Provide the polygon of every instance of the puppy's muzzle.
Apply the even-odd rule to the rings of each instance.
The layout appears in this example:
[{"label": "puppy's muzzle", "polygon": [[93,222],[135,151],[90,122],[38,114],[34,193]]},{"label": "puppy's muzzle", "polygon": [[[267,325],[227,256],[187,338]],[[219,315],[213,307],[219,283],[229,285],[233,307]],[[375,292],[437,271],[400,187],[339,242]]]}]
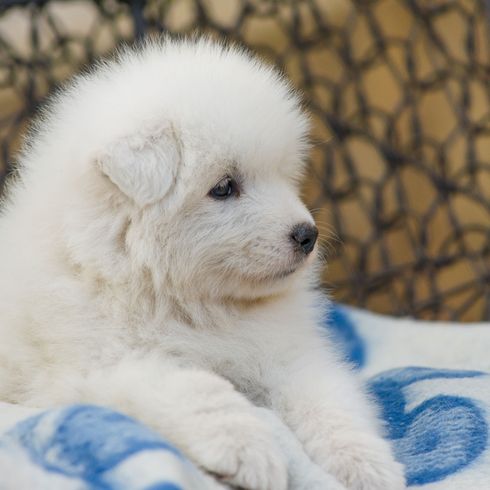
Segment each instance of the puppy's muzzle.
[{"label": "puppy's muzzle", "polygon": [[318,235],[318,231],[317,227],[309,223],[302,223],[294,226],[290,237],[296,249],[306,255],[309,255],[313,251]]}]

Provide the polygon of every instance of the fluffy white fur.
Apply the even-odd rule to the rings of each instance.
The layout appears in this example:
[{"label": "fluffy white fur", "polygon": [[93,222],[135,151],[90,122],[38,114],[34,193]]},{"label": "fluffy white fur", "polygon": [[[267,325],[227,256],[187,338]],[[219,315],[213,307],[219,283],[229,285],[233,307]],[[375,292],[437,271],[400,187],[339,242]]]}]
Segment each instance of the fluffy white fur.
[{"label": "fluffy white fur", "polygon": [[[297,96],[277,72],[238,49],[201,41],[164,41],[124,53],[80,77],[55,98],[40,119],[21,156],[16,178],[11,183],[0,222],[0,399],[40,407],[83,401],[105,405],[124,411],[149,424],[183,450],[195,463],[231,484],[252,490],[279,490],[287,488],[287,466],[269,425],[256,415],[253,404],[274,410],[296,435],[310,458],[349,490],[398,490],[404,488],[401,466],[394,461],[388,444],[381,436],[375,410],[360,386],[319,330],[314,252],[306,258],[295,251],[290,238],[292,226],[313,220],[298,196],[298,184],[307,150],[308,123]],[[227,174],[238,180],[241,194],[219,202],[207,192]]]}]

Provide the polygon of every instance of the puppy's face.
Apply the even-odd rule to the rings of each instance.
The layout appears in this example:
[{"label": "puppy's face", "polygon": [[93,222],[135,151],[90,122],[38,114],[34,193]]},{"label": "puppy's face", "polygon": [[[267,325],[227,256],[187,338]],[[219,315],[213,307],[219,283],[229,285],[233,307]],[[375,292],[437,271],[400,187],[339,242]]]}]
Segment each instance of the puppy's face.
[{"label": "puppy's face", "polygon": [[[147,257],[145,261],[151,269],[159,268],[166,285],[190,295],[224,298],[252,299],[278,293],[291,286],[314,259],[316,248],[317,230],[310,214],[298,196],[297,167],[282,152],[272,153],[261,145],[259,140],[244,142],[246,135],[240,133],[238,141],[232,140],[221,132],[204,134],[175,126],[171,129],[151,135],[140,135],[136,143],[133,137],[120,142],[111,154],[110,177],[127,196],[127,204],[133,207],[130,243],[134,243],[133,253]],[[135,173],[128,171],[127,166],[141,169]]]},{"label": "puppy's face", "polygon": [[[103,127],[118,128],[97,158],[98,167],[132,208],[126,243],[128,254],[160,276],[164,287],[184,291],[186,295],[251,299],[281,292],[302,278],[315,256],[317,233],[312,217],[298,197],[298,184],[307,147],[308,120],[300,108],[300,102],[289,86],[275,71],[241,52],[205,42],[154,48],[120,63],[119,74],[104,77],[105,95],[97,97],[99,120],[104,117],[103,108],[107,105],[107,121]],[[136,83],[140,88],[136,97],[134,89]],[[94,130],[93,140],[101,137]]]},{"label": "puppy's face", "polygon": [[204,289],[213,296],[243,298],[252,298],[276,293],[289,286],[300,272],[313,260],[318,232],[311,216],[299,198],[296,183],[287,176],[277,172],[246,171],[250,168],[246,163],[235,160],[208,170],[208,175],[197,173],[182,207],[174,216],[171,235],[166,244],[171,249],[172,263],[185,266],[176,271],[178,277],[174,277],[174,281]]}]

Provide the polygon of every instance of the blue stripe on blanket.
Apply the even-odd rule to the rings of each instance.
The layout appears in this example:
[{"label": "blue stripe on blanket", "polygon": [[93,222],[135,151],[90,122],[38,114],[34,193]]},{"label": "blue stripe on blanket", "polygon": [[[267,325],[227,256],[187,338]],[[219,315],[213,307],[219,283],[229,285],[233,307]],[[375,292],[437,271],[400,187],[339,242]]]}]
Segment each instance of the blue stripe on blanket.
[{"label": "blue stripe on blanket", "polygon": [[393,441],[396,457],[406,466],[406,478],[409,485],[417,485],[430,483],[442,480],[466,467],[478,458],[487,447],[488,437],[488,427],[483,412],[474,400],[467,397],[438,394],[427,399],[411,410],[407,409],[407,399],[404,389],[409,386],[426,380],[459,379],[479,377],[485,374],[474,371],[437,370],[424,368],[411,367],[387,371],[371,379],[370,390],[377,398],[382,408],[382,415],[387,423],[388,435]]},{"label": "blue stripe on blanket", "polygon": [[337,341],[344,354],[346,360],[352,364],[357,368],[363,367],[365,363],[365,348],[364,343],[358,334],[355,326],[343,308],[337,304],[332,304],[331,308],[327,309],[327,313],[324,320],[324,324],[333,337],[334,340]]},{"label": "blue stripe on blanket", "polygon": [[[48,472],[58,473],[67,477],[81,480],[91,488],[101,489],[126,488],[111,484],[111,480],[118,480],[117,472],[134,456],[143,454],[147,455],[154,451],[172,455],[172,464],[173,468],[180,464],[187,466],[188,464],[177,450],[148,428],[125,415],[100,407],[85,405],[75,405],[66,408],[45,412],[21,422],[6,434],[2,444],[16,442],[27,452],[34,463]],[[145,490],[183,490],[166,476],[163,464],[160,479],[143,488]],[[189,470],[185,467],[182,472]],[[141,471],[146,471],[142,466]]]}]

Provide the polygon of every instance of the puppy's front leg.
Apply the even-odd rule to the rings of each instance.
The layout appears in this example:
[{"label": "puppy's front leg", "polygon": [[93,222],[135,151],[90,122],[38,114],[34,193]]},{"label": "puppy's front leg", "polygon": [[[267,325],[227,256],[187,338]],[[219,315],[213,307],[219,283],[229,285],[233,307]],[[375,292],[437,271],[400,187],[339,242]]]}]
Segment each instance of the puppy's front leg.
[{"label": "puppy's front leg", "polygon": [[132,359],[117,362],[111,366],[91,371],[83,375],[64,371],[66,376],[62,379],[51,378],[33,389],[38,395],[24,401],[37,406],[81,402],[87,402],[107,406],[129,414],[152,427],[181,450],[187,456],[203,469],[218,476],[221,481],[244,489],[255,490],[287,490],[287,470],[281,453],[267,425],[257,417],[251,404],[226,380],[210,372],[189,368],[180,368],[159,362],[156,358]]},{"label": "puppy's front leg", "polygon": [[277,375],[271,398],[273,408],[279,412],[283,419],[292,429],[303,444],[310,457],[326,471],[334,476],[350,490],[400,490],[405,488],[402,466],[394,460],[389,443],[381,437],[380,423],[377,419],[374,406],[365,395],[361,384],[349,370],[335,361],[330,361],[324,357],[324,353],[312,352],[298,358]]}]

